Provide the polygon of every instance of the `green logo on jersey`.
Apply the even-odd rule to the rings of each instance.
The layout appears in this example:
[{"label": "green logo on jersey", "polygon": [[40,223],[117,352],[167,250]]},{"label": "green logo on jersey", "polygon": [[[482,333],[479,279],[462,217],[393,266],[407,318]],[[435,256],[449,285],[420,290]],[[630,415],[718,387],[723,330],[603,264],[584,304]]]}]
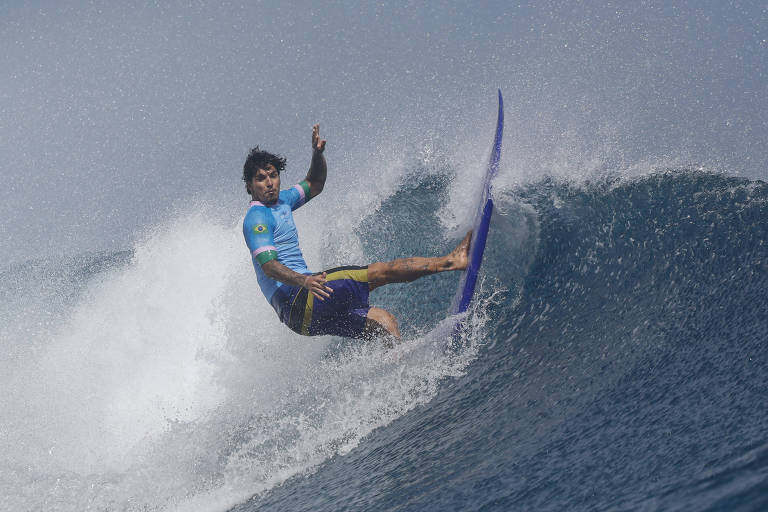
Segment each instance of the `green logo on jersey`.
[{"label": "green logo on jersey", "polygon": [[268,229],[267,225],[263,224],[257,224],[253,229],[254,233],[259,234],[263,234],[268,233]]}]

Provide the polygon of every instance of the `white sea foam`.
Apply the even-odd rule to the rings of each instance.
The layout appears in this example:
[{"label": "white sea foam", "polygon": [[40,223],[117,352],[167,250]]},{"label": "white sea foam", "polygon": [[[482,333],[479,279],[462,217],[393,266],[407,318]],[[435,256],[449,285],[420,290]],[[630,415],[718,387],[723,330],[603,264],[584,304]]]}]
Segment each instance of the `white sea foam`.
[{"label": "white sea foam", "polygon": [[[302,338],[280,325],[258,289],[239,226],[219,222],[202,213],[186,213],[149,232],[135,248],[131,262],[91,279],[74,305],[55,305],[62,320],[36,352],[11,364],[0,383],[15,394],[4,397],[0,443],[4,454],[0,482],[6,505],[16,510],[150,509],[222,510],[356,447],[366,435],[433,397],[441,379],[460,374],[475,350],[446,351],[452,323],[447,320],[433,330],[387,351],[377,341],[328,349],[329,338]],[[296,214],[305,252],[315,255],[328,243],[329,233],[304,227],[324,219]],[[359,247],[351,242],[333,252],[332,258],[362,257]]]}]

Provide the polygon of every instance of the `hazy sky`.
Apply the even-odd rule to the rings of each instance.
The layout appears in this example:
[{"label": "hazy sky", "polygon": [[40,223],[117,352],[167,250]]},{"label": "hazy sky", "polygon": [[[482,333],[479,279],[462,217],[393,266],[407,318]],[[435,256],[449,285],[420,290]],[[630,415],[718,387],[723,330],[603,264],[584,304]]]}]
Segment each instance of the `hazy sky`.
[{"label": "hazy sky", "polygon": [[768,2],[711,1],[671,2],[375,2],[343,1],[319,2],[0,2],[0,164],[0,257],[5,264],[32,257],[129,247],[139,231],[177,210],[206,200],[235,220],[246,200],[239,177],[246,150],[257,143],[287,155],[290,165],[306,168],[311,123],[321,122],[337,186],[365,163],[365,155],[388,148],[392,153],[426,134],[444,140],[447,148],[489,137],[497,86],[505,92],[507,112],[504,159],[519,168],[545,167],[555,152],[577,161],[592,153],[624,165],[658,158],[705,164],[749,177],[768,178]]}]

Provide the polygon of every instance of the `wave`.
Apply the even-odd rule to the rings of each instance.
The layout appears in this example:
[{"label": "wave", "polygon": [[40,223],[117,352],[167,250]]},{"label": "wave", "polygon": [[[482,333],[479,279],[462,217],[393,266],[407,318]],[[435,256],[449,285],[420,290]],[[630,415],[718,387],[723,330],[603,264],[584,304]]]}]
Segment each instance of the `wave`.
[{"label": "wave", "polygon": [[333,510],[346,507],[370,510],[519,509],[571,509],[660,508],[668,510],[725,506],[753,511],[765,507],[765,430],[768,420],[763,406],[768,375],[765,365],[766,316],[768,187],[765,183],[681,168],[632,179],[613,177],[579,183],[548,178],[504,192],[497,202],[502,212],[494,218],[490,251],[482,269],[493,290],[505,289],[504,299],[486,304],[487,321],[479,354],[461,377],[446,379],[429,405],[371,434],[357,451],[325,463],[313,476],[294,479],[255,501],[232,510]]},{"label": "wave", "polygon": [[[3,309],[4,387],[1,485],[8,504],[16,509],[203,510],[334,510],[345,508],[375,510],[626,508],[680,508],[704,485],[710,503],[725,500],[750,510],[762,501],[755,489],[765,485],[764,433],[768,420],[763,407],[768,373],[765,368],[768,190],[765,183],[683,168],[634,178],[608,177],[579,183],[551,177],[499,190],[478,296],[462,339],[453,341],[445,316],[456,281],[446,274],[378,290],[371,299],[399,316],[409,341],[387,352],[380,344],[297,336],[280,326],[258,292],[237,226],[194,214],[179,217],[153,232],[131,251],[87,256],[68,262],[33,262],[6,270]],[[448,164],[415,166],[369,214],[361,215],[346,236],[302,230],[307,246],[327,249],[324,265],[368,262],[416,254],[443,255],[461,237],[451,199],[464,184]]]}]

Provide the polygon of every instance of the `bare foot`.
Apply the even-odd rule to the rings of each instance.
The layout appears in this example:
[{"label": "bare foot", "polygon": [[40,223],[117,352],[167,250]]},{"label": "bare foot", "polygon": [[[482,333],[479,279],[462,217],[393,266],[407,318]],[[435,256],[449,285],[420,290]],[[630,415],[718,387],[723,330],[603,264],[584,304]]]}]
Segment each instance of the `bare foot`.
[{"label": "bare foot", "polygon": [[448,258],[451,263],[451,270],[462,270],[466,269],[468,265],[470,244],[472,235],[472,231],[468,231],[461,243],[448,255]]}]

